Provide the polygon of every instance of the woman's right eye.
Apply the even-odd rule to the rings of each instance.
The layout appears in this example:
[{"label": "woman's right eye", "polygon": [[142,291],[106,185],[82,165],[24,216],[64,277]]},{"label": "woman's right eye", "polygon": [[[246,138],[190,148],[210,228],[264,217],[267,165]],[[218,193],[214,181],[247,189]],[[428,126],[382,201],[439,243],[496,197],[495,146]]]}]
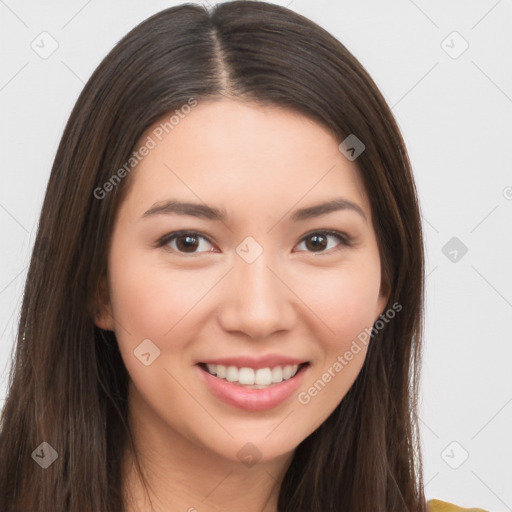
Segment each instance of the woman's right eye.
[{"label": "woman's right eye", "polygon": [[193,231],[180,231],[167,234],[158,242],[158,246],[171,251],[186,254],[196,254],[202,252],[213,252],[212,250],[198,251],[198,249],[205,245],[200,243],[205,240],[206,244],[212,245],[210,241],[205,236]]}]

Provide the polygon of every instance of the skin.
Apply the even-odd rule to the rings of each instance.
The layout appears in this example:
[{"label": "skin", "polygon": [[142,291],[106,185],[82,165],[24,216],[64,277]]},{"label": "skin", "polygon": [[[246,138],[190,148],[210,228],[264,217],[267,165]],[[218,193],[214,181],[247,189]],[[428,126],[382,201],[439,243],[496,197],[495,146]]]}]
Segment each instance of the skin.
[{"label": "skin", "polygon": [[[131,380],[129,393],[130,419],[154,511],[276,512],[279,486],[298,444],[315,431],[343,399],[360,371],[367,351],[366,345],[308,404],[300,404],[296,393],[275,408],[262,412],[243,411],[218,400],[197,375],[196,360],[233,355],[291,354],[311,362],[299,391],[307,390],[383,312],[389,295],[381,289],[381,264],[368,200],[355,162],[348,161],[337,148],[340,142],[319,124],[293,111],[224,99],[217,102],[200,102],[132,171],[129,191],[117,214],[109,250],[107,282],[101,288],[102,305],[96,324],[115,333]],[[173,214],[141,216],[156,203],[170,199],[213,205],[227,211],[228,219],[224,222]],[[359,205],[367,218],[348,208],[300,222],[291,222],[293,211],[341,196]],[[125,492],[132,511],[152,510],[127,453],[124,460]],[[155,245],[166,234],[182,229],[196,231],[212,240],[198,238],[192,252],[183,252],[184,239],[169,241],[166,248]],[[235,250],[247,236],[252,236],[263,249],[262,255],[249,265]],[[306,234],[327,229],[338,230],[352,240],[350,247],[334,236],[327,236],[327,248],[316,248]],[[146,367],[133,353],[144,339],[149,339],[160,349],[160,356]],[[261,459],[250,468],[240,462],[236,454],[249,441],[261,451]],[[152,126],[141,139],[141,144],[151,132]]]}]

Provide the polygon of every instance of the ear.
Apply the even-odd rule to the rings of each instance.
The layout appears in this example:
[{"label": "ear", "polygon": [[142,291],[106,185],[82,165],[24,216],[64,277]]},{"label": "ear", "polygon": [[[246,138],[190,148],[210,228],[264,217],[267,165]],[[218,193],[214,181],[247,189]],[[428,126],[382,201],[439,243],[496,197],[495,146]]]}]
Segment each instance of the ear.
[{"label": "ear", "polygon": [[94,320],[95,325],[104,330],[114,330],[114,324],[107,279],[106,275],[99,280],[96,296]]}]

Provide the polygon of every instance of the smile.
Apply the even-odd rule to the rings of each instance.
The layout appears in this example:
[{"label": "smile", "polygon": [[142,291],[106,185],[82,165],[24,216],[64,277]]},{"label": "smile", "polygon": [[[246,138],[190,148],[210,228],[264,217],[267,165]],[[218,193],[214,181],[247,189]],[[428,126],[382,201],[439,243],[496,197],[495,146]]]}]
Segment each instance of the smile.
[{"label": "smile", "polygon": [[249,411],[263,411],[276,407],[290,397],[301,384],[309,366],[309,363],[261,368],[256,369],[248,367],[227,366],[218,364],[199,363],[195,366],[199,371],[207,386],[213,395],[232,406]]}]

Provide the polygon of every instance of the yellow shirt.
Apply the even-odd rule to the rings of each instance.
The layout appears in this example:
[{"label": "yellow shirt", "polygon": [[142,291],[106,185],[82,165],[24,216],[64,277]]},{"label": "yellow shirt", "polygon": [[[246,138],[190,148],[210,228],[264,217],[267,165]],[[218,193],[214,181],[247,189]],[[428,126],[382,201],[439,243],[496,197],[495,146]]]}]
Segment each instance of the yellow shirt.
[{"label": "yellow shirt", "polygon": [[428,512],[489,512],[485,510],[480,508],[464,508],[454,505],[454,504],[436,499],[430,499],[427,504],[429,505]]}]

